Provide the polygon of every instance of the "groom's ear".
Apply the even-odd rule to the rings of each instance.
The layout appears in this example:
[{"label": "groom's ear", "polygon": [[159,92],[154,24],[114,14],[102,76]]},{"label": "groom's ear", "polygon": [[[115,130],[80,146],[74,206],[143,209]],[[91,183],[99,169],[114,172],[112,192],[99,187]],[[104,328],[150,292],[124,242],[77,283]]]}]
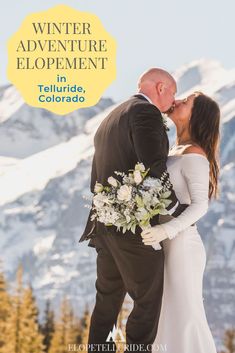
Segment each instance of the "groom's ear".
[{"label": "groom's ear", "polygon": [[162,82],[158,82],[156,85],[156,89],[158,94],[161,95],[162,95],[162,94],[164,91],[164,84]]}]

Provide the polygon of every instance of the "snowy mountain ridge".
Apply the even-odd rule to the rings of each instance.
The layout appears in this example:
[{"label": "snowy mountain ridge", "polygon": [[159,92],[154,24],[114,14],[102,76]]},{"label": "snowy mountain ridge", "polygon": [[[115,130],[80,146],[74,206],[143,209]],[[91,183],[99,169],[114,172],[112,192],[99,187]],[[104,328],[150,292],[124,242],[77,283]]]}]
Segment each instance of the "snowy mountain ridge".
[{"label": "snowy mountain ridge", "polygon": [[[115,106],[111,99],[102,99],[97,106],[71,113],[66,117],[56,116],[42,109],[35,109],[26,105],[11,85],[0,89],[0,175],[0,246],[5,272],[9,281],[13,281],[18,261],[22,260],[25,270],[25,280],[31,282],[39,302],[42,307],[46,298],[51,298],[56,306],[63,292],[67,293],[76,306],[82,308],[87,301],[91,306],[94,301],[96,270],[95,265],[96,251],[87,247],[87,243],[78,243],[86,221],[88,210],[84,205],[83,195],[89,195],[89,181],[93,151],[93,136],[100,123]],[[216,99],[220,103],[222,113],[221,140],[221,196],[217,201],[213,201],[206,216],[200,221],[199,226],[207,252],[207,266],[205,276],[205,304],[210,324],[219,346],[224,329],[235,325],[235,202],[235,70],[226,70],[217,62],[202,59],[183,66],[173,74],[178,84],[178,98],[184,97],[196,90],[200,90]],[[170,128],[169,136],[172,144],[174,140],[175,132],[173,125],[169,122]]]}]

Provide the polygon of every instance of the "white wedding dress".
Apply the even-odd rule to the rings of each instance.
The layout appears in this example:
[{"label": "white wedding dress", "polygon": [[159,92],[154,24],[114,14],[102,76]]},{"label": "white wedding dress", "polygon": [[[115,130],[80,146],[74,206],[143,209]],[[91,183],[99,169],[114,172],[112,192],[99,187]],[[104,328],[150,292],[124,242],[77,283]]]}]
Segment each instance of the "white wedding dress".
[{"label": "white wedding dress", "polygon": [[157,336],[153,345],[158,346],[163,345],[166,349],[166,353],[216,353],[216,349],[204,310],[202,289],[203,285],[203,275],[206,263],[206,252],[196,225],[190,226],[206,213],[208,206],[209,168],[209,163],[205,156],[194,153],[181,154],[188,145],[180,146],[171,149],[167,164],[171,181],[179,201],[184,204],[191,204],[180,216],[162,225],[168,234],[170,239],[163,240],[163,246],[165,257],[163,298]]}]

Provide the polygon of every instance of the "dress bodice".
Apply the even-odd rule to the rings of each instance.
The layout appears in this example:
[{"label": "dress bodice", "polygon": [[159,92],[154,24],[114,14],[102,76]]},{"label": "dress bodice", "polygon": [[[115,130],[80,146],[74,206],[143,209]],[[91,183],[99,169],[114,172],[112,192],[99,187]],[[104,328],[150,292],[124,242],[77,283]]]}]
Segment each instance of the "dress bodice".
[{"label": "dress bodice", "polygon": [[[189,192],[188,188],[187,171],[188,167],[193,163],[197,164],[199,169],[201,165],[207,170],[208,162],[207,158],[201,155],[195,153],[191,153],[183,154],[185,149],[191,145],[189,144],[185,145],[173,146],[170,151],[168,156],[167,165],[168,171],[170,175],[170,179],[172,183],[177,197],[180,203],[184,203],[189,204],[191,201]],[[186,175],[183,173],[186,172]]]},{"label": "dress bodice", "polygon": [[188,204],[189,206],[182,214],[163,225],[170,239],[173,237],[179,232],[194,223],[204,215],[208,208],[209,173],[209,163],[206,157],[197,153],[189,153],[183,154],[183,151],[190,145],[180,145],[171,149],[168,157],[167,166],[170,177],[170,179],[179,202],[184,204]]}]

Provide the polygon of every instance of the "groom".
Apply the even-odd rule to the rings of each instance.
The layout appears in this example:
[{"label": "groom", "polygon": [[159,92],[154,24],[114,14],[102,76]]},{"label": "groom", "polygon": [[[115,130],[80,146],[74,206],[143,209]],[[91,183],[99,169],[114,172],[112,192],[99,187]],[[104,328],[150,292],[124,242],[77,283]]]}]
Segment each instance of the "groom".
[{"label": "groom", "polygon": [[[126,292],[134,300],[134,307],[128,318],[126,326],[126,345],[140,344],[148,351],[156,336],[161,306],[163,289],[164,255],[162,249],[157,251],[150,246],[146,246],[142,241],[140,227],[134,235],[129,231],[124,234],[118,232],[114,226],[108,228],[99,222],[90,220],[91,210],[84,233],[79,241],[91,239],[88,246],[96,247],[97,257],[96,303],[92,314],[89,335],[90,352],[97,350],[99,345],[106,344],[104,351],[115,352],[115,345],[106,342],[108,336],[117,320]],[[160,178],[167,169],[166,164],[169,148],[169,143],[161,112],[166,112],[174,105],[176,89],[176,82],[169,73],[161,69],[153,68],[144,73],[140,78],[138,84],[138,93],[114,109],[101,123],[94,138],[95,152],[92,165],[91,184],[91,189],[93,193],[96,181],[102,184],[107,184],[108,177],[115,176],[114,171],[119,171],[127,173],[129,169],[133,169],[137,162],[142,162],[146,168],[150,168],[150,176]],[[168,209],[168,214],[177,217],[184,208],[179,203],[171,185],[171,203]],[[152,226],[158,223],[158,216],[151,221]],[[164,178],[164,182],[169,183],[169,173]]]}]

